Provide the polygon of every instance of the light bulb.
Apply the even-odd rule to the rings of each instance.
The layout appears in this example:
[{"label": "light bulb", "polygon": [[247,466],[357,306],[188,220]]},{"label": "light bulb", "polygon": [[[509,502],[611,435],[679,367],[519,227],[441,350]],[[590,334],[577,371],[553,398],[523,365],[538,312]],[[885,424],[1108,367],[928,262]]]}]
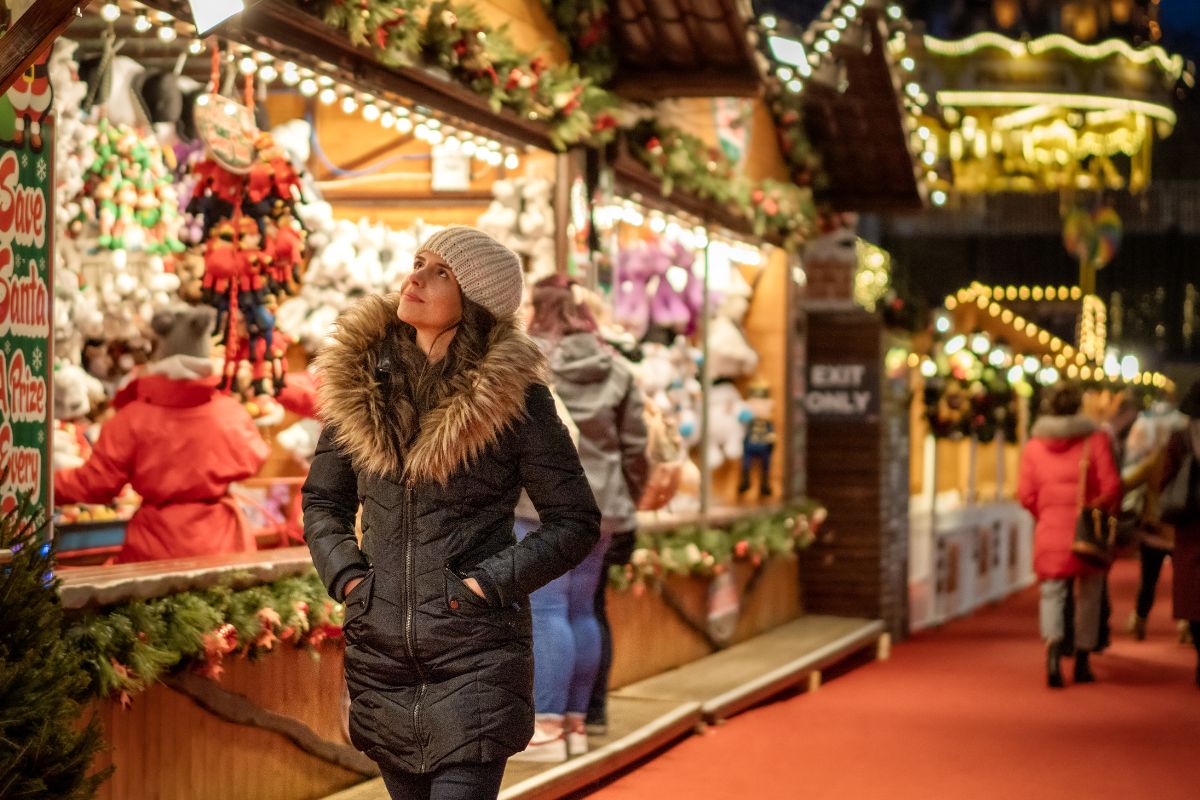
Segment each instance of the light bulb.
[{"label": "light bulb", "polygon": [[272,64],[268,63],[263,65],[259,70],[259,78],[266,83],[272,83],[279,75],[277,68]]},{"label": "light bulb", "polygon": [[319,96],[320,102],[326,105],[331,105],[336,101],[337,97],[336,91],[330,87],[326,87],[320,91]]},{"label": "light bulb", "polygon": [[164,25],[158,29],[157,34],[158,39],[165,43],[173,42],[177,37],[177,32],[173,26],[169,25]]},{"label": "light bulb", "polygon": [[396,121],[396,117],[390,110],[381,112],[379,123],[386,128],[390,128],[394,127]]},{"label": "light bulb", "polygon": [[468,139],[462,143],[460,148],[463,154],[470,156],[474,155],[477,150],[477,146],[474,141]]},{"label": "light bulb", "polygon": [[318,86],[315,80],[309,78],[301,81],[299,85],[299,90],[302,96],[307,97],[312,97],[318,93]]},{"label": "light bulb", "polygon": [[[302,77],[298,70],[294,69],[288,69],[286,63],[281,74],[284,84],[290,86],[296,86],[302,81]],[[317,84],[313,81],[314,86]],[[310,77],[308,80],[312,80]]]},{"label": "light bulb", "polygon": [[193,38],[188,45],[188,52],[193,55],[199,55],[203,53],[205,49],[204,41],[198,38]]},{"label": "light bulb", "polygon": [[239,71],[241,74],[246,76],[254,74],[257,69],[257,62],[251,57],[247,56],[240,59],[238,66]]},{"label": "light bulb", "polygon": [[455,135],[450,135],[445,138],[444,143],[446,149],[455,150],[461,150],[461,142]]},{"label": "light bulb", "polygon": [[362,113],[365,120],[369,122],[375,122],[379,120],[381,115],[380,109],[372,103],[369,103],[363,106]]},{"label": "light bulb", "polygon": [[107,22],[112,23],[119,19],[121,14],[121,10],[118,4],[110,2],[103,5],[100,14],[102,19]]},{"label": "light bulb", "polygon": [[508,169],[517,169],[519,165],[519,156],[515,153],[509,153],[504,160],[504,166]]},{"label": "light bulb", "polygon": [[493,140],[489,140],[487,145],[490,150],[497,152],[501,150],[501,144],[497,141]]},{"label": "light bulb", "polygon": [[428,144],[435,145],[441,144],[444,139],[444,136],[440,130],[432,129],[428,131],[427,138]]},{"label": "light bulb", "polygon": [[146,33],[151,29],[152,24],[148,16],[144,12],[140,12],[135,17],[133,25],[134,30],[139,33]]},{"label": "light bulb", "polygon": [[407,134],[413,131],[413,122],[406,116],[402,116],[397,118],[395,125],[397,131],[402,134]]},{"label": "light bulb", "polygon": [[499,166],[503,161],[503,156],[500,152],[494,151],[489,151],[486,162],[492,166]]},{"label": "light bulb", "polygon": [[342,99],[341,108],[345,114],[352,114],[358,109],[358,103],[352,95],[347,95]]},{"label": "light bulb", "polygon": [[423,141],[427,141],[431,132],[428,126],[424,123],[419,123],[414,130],[414,134],[416,138]]}]

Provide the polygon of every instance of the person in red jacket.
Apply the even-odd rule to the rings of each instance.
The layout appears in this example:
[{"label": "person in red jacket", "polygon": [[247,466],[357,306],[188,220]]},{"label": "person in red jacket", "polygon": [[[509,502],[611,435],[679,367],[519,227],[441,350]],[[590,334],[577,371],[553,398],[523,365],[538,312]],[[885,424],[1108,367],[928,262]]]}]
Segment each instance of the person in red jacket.
[{"label": "person in red jacket", "polygon": [[1052,391],[1022,453],[1017,497],[1035,517],[1034,569],[1041,583],[1040,628],[1047,645],[1047,685],[1060,689],[1063,685],[1060,663],[1065,624],[1064,611],[1073,582],[1078,581],[1078,597],[1075,607],[1075,682],[1082,683],[1094,681],[1087,655],[1097,646],[1105,572],[1085,563],[1071,551],[1080,508],[1080,488],[1083,459],[1087,459],[1085,490],[1085,503],[1115,512],[1120,499],[1120,479],[1107,436],[1080,413],[1082,390],[1075,384],[1059,384]]},{"label": "person in red jacket", "polygon": [[165,342],[190,341],[192,352],[179,352],[181,347],[167,348],[172,354],[155,362],[113,401],[118,411],[105,425],[89,459],[80,467],[54,472],[55,503],[107,503],[128,483],[142,498],[142,505],[128,523],[124,544],[115,561],[123,563],[254,550],[237,507],[228,494],[229,484],[253,476],[271,454],[249,414],[234,398],[216,392],[213,366],[207,355],[208,335],[214,319],[211,308],[159,314],[152,325]]}]

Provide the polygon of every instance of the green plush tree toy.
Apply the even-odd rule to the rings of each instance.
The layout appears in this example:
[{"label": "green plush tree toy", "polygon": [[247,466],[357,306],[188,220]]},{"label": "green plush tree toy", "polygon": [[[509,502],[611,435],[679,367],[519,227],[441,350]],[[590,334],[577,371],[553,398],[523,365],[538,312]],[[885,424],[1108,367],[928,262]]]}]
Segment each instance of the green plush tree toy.
[{"label": "green plush tree toy", "polygon": [[66,646],[63,636],[63,614],[58,595],[58,579],[53,577],[54,555],[51,545],[39,543],[38,509],[19,504],[17,511],[6,512],[0,522],[0,552],[11,555],[9,562],[0,561],[0,608],[6,609],[4,623],[0,628],[0,797],[25,800],[82,800],[92,797],[109,772],[92,773],[93,758],[102,745],[100,728],[94,717],[81,729],[76,724],[90,680],[81,665],[80,657]]}]

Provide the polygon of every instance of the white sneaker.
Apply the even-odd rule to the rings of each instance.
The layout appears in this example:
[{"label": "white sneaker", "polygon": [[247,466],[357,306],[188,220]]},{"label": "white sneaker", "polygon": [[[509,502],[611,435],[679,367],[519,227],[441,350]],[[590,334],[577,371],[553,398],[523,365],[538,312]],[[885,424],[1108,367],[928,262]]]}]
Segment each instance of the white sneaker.
[{"label": "white sneaker", "polygon": [[543,763],[557,763],[566,761],[568,757],[568,746],[566,738],[560,733],[556,735],[545,732],[539,727],[535,727],[535,733],[525,750],[510,757],[515,760]]},{"label": "white sneaker", "polygon": [[568,755],[573,757],[583,755],[587,753],[589,748],[587,734],[584,732],[568,732],[566,736],[566,744]]}]

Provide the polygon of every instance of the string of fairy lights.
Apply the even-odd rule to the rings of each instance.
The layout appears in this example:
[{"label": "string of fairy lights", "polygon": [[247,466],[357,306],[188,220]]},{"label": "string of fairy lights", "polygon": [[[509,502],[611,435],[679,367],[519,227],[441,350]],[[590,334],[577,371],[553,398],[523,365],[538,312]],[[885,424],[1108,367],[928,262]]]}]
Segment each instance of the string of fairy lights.
[{"label": "string of fairy lights", "polygon": [[[323,105],[338,108],[346,115],[360,114],[363,120],[403,135],[409,135],[434,147],[460,152],[490,166],[516,170],[520,165],[520,156],[516,148],[484,135],[458,127],[434,115],[432,110],[416,105],[389,100],[338,80],[331,76],[333,69],[322,71],[247,46],[230,43],[228,58],[242,76],[254,76],[254,80],[266,88],[277,81],[306,98],[314,98]],[[124,14],[133,14],[132,28],[137,34],[153,36],[166,45],[186,38],[186,52],[195,56],[205,53],[209,46],[206,40],[199,37],[193,25],[166,12],[149,8],[138,2],[109,2],[100,5],[100,18],[112,26]]]},{"label": "string of fairy lights", "polygon": [[810,83],[821,83],[844,93],[848,87],[848,79],[838,51],[850,48],[867,49],[872,36],[865,24],[868,10],[878,12],[887,26],[886,53],[904,112],[903,123],[909,135],[908,144],[920,188],[935,206],[943,206],[949,197],[942,187],[946,183],[938,173],[936,153],[931,153],[928,146],[931,132],[917,121],[928,112],[934,100],[921,83],[918,60],[911,54],[908,42],[911,26],[900,4],[891,0],[830,0],[809,26],[800,35],[788,35],[785,23],[771,13],[759,16],[756,34],[771,65],[771,82],[788,96],[800,95]]}]

